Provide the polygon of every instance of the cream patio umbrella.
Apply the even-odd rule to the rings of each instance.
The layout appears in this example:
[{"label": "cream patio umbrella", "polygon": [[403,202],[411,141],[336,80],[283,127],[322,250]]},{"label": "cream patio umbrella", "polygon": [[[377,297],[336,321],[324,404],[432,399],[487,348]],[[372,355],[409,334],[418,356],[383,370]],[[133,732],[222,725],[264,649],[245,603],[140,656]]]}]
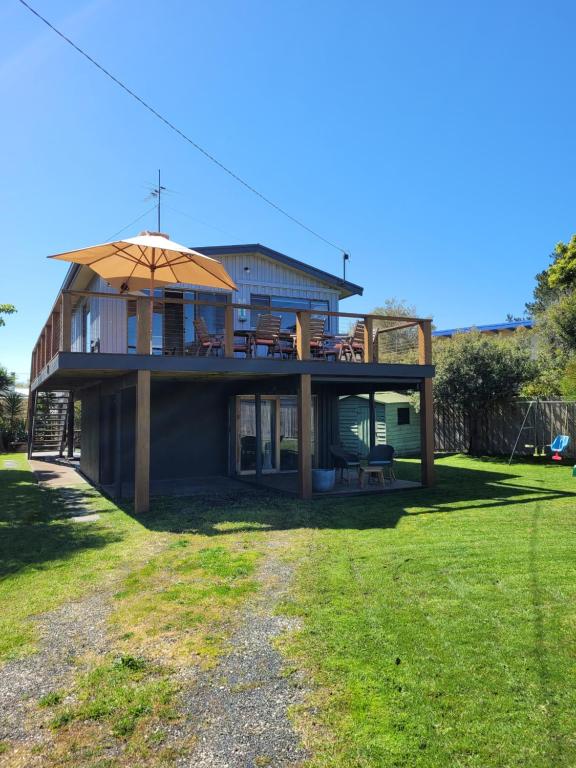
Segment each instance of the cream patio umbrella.
[{"label": "cream patio umbrella", "polygon": [[149,288],[151,309],[150,316],[151,322],[154,290],[156,285],[191,284],[196,286],[236,290],[236,285],[220,262],[171,240],[163,233],[145,231],[134,237],[54,255],[49,257],[88,266],[110,284],[123,292]]}]

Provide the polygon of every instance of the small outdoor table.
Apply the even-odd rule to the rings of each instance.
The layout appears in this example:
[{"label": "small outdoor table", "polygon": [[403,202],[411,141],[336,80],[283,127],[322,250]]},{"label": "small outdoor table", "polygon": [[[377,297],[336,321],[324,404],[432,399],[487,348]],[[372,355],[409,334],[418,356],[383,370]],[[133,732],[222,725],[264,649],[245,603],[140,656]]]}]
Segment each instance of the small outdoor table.
[{"label": "small outdoor table", "polygon": [[365,487],[366,476],[369,479],[374,476],[384,487],[385,483],[384,466],[370,465],[368,466],[361,466],[359,470],[359,483],[361,488]]}]

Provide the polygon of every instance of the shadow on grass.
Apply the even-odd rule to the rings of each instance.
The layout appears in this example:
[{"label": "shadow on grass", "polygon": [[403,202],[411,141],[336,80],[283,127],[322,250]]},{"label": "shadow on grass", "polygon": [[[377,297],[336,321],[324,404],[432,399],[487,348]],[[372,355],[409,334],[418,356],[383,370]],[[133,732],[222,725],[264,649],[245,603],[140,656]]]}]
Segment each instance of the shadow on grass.
[{"label": "shadow on grass", "polygon": [[104,530],[90,525],[67,523],[66,518],[82,509],[94,491],[72,487],[64,489],[42,489],[34,481],[31,472],[17,469],[3,469],[0,473],[0,578],[27,568],[46,569],[53,567],[55,561],[65,559],[83,550],[101,548],[115,541],[121,540],[122,536],[113,530]]},{"label": "shadow on grass", "polygon": [[[499,460],[500,471],[487,469],[488,462],[479,461],[476,469],[471,469],[444,465],[441,460],[437,463],[438,483],[434,488],[418,488],[381,495],[319,498],[309,502],[287,497],[262,489],[247,486],[246,491],[225,492],[184,498],[168,497],[154,499],[151,511],[136,518],[150,530],[220,535],[230,531],[283,530],[300,528],[347,529],[394,528],[404,515],[413,515],[464,512],[468,509],[488,513],[492,509],[518,505],[528,500],[544,501],[574,496],[571,492],[532,483],[512,468],[504,468]],[[406,479],[419,471],[418,464],[406,464],[402,476]],[[129,514],[134,514],[127,505],[124,510]]]}]

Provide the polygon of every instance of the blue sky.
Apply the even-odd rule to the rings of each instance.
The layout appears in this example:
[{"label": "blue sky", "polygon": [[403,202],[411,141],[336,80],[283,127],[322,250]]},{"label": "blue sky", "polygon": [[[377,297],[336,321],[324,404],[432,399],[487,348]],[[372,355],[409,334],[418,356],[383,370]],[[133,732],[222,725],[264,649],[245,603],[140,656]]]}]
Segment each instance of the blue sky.
[{"label": "blue sky", "polygon": [[[532,290],[534,274],[547,265],[552,246],[576,232],[574,180],[575,69],[572,41],[576,10],[573,2],[413,2],[314,0],[213,0],[206,2],[143,0],[31,0],[37,9],[203,146],[294,215],[352,253],[348,278],[365,286],[364,297],[347,300],[341,309],[370,310],[390,296],[406,299],[441,327],[504,321],[507,312],[520,313]],[[13,0],[0,5],[0,76],[2,169],[0,195],[3,240],[0,302],[14,302],[19,310],[0,331],[0,363],[26,377],[32,347],[65,274],[66,265],[45,260],[47,254],[104,241],[152,206],[146,198],[159,166],[168,189],[162,229],[189,246],[257,241],[340,275],[341,256],[263,204],[154,119]],[[125,237],[155,224],[153,213],[125,232]]]}]

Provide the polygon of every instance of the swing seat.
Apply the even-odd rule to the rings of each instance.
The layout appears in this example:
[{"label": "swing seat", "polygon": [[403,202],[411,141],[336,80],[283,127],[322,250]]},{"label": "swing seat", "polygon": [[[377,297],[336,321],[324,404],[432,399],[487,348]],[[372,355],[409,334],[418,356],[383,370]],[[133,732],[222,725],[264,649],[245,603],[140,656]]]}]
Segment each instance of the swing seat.
[{"label": "swing seat", "polygon": [[553,453],[552,458],[555,461],[561,461],[562,459],[561,453],[567,448],[570,441],[570,437],[566,435],[557,435],[554,440],[549,446]]}]

